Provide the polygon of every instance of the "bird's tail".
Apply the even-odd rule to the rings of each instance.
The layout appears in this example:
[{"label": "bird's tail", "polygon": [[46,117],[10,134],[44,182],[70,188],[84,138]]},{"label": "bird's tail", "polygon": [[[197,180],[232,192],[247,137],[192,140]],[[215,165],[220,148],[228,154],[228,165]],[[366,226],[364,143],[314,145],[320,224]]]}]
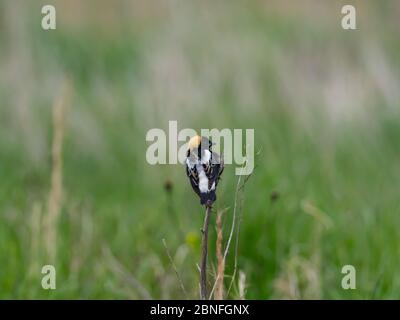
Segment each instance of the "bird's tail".
[{"label": "bird's tail", "polygon": [[206,205],[206,204],[210,205],[214,202],[216,201],[216,195],[215,190],[212,190],[206,193],[201,193],[200,196],[200,201],[201,205]]}]

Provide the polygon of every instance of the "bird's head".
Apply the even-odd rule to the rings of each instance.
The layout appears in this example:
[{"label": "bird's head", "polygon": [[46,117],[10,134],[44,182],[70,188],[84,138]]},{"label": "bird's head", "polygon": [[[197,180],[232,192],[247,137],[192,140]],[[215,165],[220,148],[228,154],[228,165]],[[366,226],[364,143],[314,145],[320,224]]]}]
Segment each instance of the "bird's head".
[{"label": "bird's head", "polygon": [[210,150],[213,144],[212,141],[205,137],[202,137],[198,135],[194,135],[189,141],[188,144],[187,157],[191,156],[195,156],[196,157],[201,158],[201,155],[204,150]]}]

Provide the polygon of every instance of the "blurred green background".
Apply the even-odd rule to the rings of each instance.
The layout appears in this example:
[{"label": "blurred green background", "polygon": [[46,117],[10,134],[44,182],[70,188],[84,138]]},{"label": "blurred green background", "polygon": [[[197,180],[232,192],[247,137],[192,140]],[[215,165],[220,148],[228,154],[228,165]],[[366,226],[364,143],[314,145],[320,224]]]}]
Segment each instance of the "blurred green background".
[{"label": "blurred green background", "polygon": [[[400,153],[400,3],[396,1],[155,1],[0,1],[0,298],[89,299],[198,298],[200,233],[204,212],[189,185],[182,165],[149,165],[146,161],[146,132],[152,128],[168,129],[168,120],[177,120],[180,128],[255,128],[256,167],[238,198],[240,226],[237,249],[237,272],[227,298],[239,299],[238,274],[245,275],[246,299],[337,299],[400,298],[400,238],[399,167]],[[58,215],[53,224],[54,240],[45,224],[52,196],[52,110],[59,100],[66,105],[62,163],[62,198],[56,201]],[[231,228],[237,178],[233,166],[227,166],[218,191],[216,211],[229,207],[223,216],[224,244]],[[341,6],[352,3],[357,9],[357,31],[346,31],[341,28]],[[57,9],[57,30],[41,30],[41,6],[52,3]],[[57,269],[57,290],[42,290],[41,266],[52,263]],[[349,263],[357,269],[357,290],[343,290],[341,268]],[[214,214],[210,234],[210,287],[213,281],[216,265]],[[225,285],[228,290],[234,272],[236,236],[227,257]],[[188,293],[183,292],[168,256],[168,251]],[[49,245],[57,252],[53,259],[48,252]]]}]

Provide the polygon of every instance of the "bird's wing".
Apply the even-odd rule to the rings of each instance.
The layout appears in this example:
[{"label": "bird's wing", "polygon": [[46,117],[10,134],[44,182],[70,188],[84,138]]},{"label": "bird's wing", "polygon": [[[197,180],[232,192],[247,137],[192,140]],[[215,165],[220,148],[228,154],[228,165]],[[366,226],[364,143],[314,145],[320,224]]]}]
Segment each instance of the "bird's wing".
[{"label": "bird's wing", "polygon": [[186,164],[186,173],[190,181],[192,187],[196,194],[200,195],[199,186],[199,179],[197,170],[195,166],[193,168],[189,168]]},{"label": "bird's wing", "polygon": [[207,167],[206,169],[205,167],[206,174],[209,180],[209,189],[211,189],[214,182],[215,182],[215,187],[216,187],[218,183],[224,168],[224,163],[222,157],[215,153],[213,153],[212,156],[212,160]]}]

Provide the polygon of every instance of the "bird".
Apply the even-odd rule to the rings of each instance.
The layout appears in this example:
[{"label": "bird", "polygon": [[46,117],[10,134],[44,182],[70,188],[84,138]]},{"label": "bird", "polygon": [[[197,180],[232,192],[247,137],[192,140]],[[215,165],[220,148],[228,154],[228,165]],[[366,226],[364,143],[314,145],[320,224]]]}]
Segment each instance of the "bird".
[{"label": "bird", "polygon": [[200,204],[210,207],[216,200],[216,188],[224,169],[224,165],[222,157],[212,151],[213,142],[206,137],[196,135],[189,139],[185,163],[187,176],[194,191],[200,197]]}]

